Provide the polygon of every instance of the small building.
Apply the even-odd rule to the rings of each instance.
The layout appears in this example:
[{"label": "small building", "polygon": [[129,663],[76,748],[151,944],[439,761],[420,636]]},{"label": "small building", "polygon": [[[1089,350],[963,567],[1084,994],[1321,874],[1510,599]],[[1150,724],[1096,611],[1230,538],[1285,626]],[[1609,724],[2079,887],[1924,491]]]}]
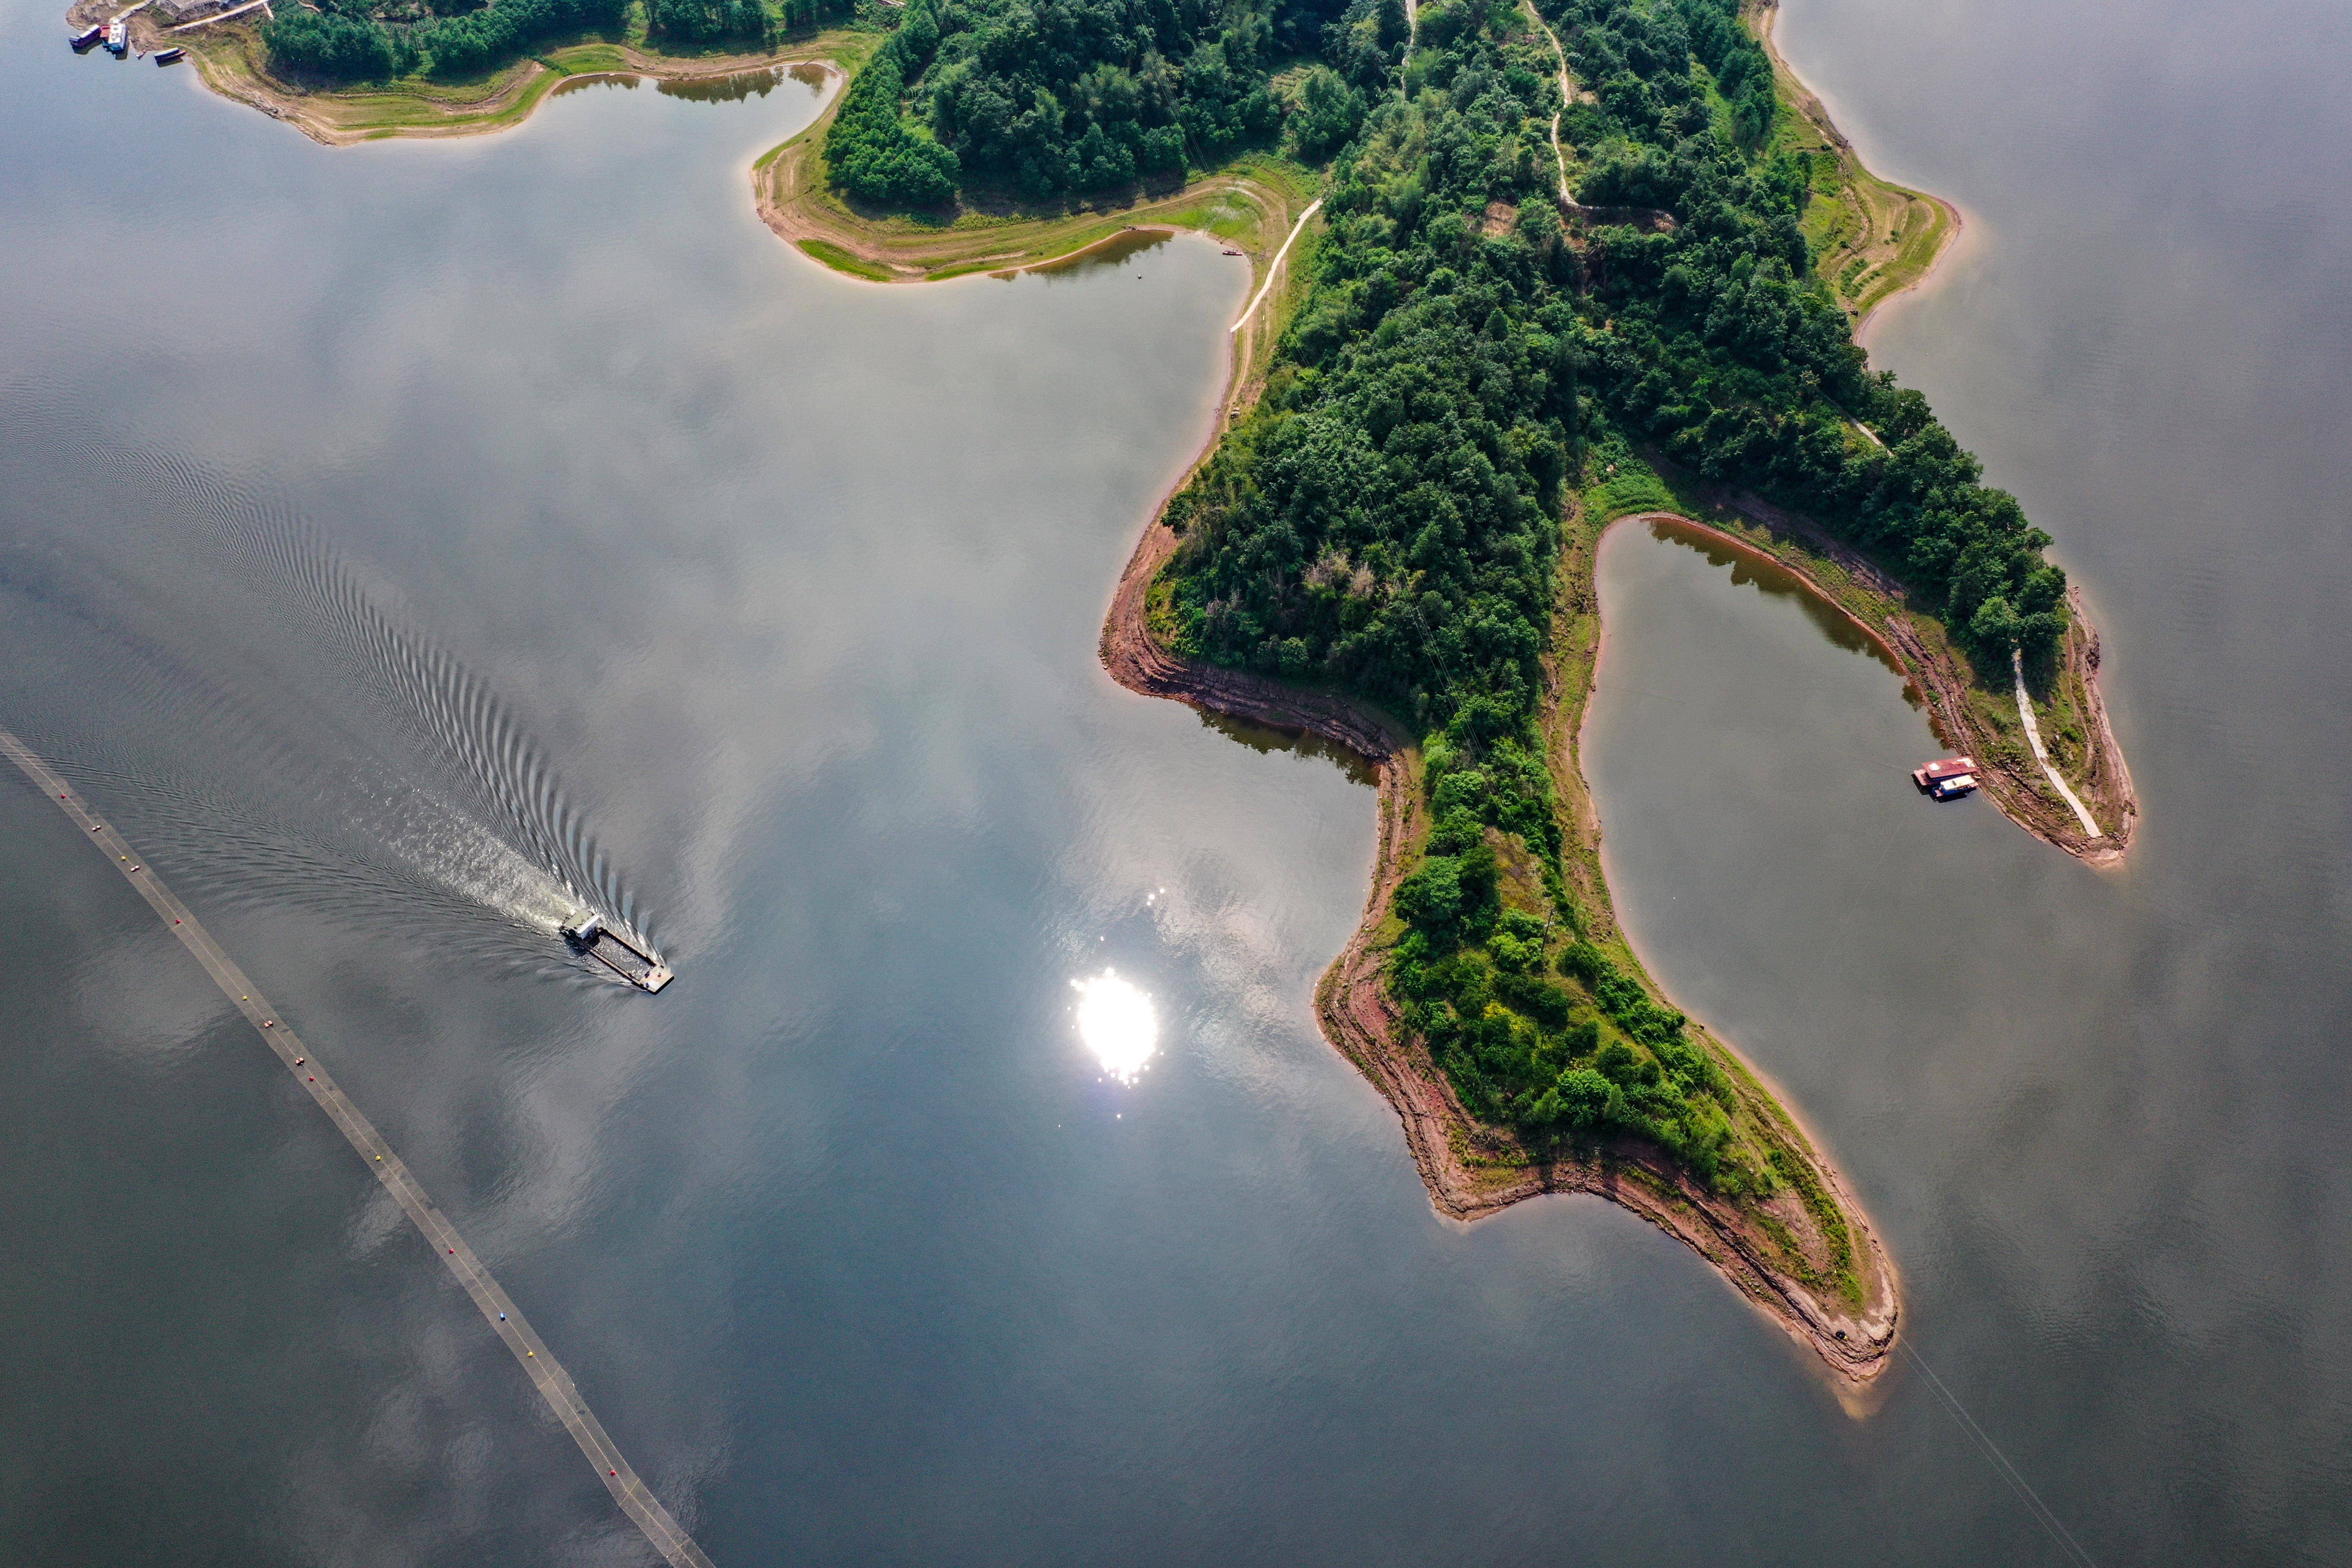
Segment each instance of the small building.
[{"label": "small building", "polygon": [[1933,761],[1910,774],[1919,790],[1940,801],[1956,799],[1973,792],[1979,787],[1976,775],[1978,769],[1972,757],[1954,756]]}]

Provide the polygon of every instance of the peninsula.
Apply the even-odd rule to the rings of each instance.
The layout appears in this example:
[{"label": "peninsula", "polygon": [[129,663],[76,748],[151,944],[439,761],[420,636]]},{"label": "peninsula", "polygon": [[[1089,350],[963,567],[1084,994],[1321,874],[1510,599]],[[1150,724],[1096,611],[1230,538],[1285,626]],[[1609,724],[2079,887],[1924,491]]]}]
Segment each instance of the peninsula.
[{"label": "peninsula", "polygon": [[1100,652],[1124,686],[1321,736],[1365,758],[1378,779],[1379,856],[1360,924],[1316,993],[1323,1031],[1394,1105],[1436,1207],[1471,1220],[1540,1193],[1589,1192],[1614,1200],[1689,1244],[1856,1392],[1886,1368],[1902,1314],[1896,1271],[1845,1178],[1779,1095],[1724,1041],[1671,1005],[1616,923],[1577,746],[1601,636],[1591,572],[1601,535],[1619,521],[1667,519],[1778,561],[1874,639],[1916,688],[1943,743],[1978,758],[1988,795],[2027,831],[2094,865],[2124,856],[2138,810],[2099,691],[2100,645],[2048,543],[1913,392],[1870,370],[1853,334],[1869,310],[1924,279],[1960,227],[1953,206],[1875,177],[1771,47],[1769,3],[1712,0],[1240,0],[1216,12],[1118,0],[1036,8],[1013,0],[509,0],[443,13],[399,0],[287,1],[263,21],[239,11],[188,42],[211,82],[328,141],[499,129],[579,73],[713,74],[800,62],[846,79],[816,123],[754,165],[754,200],[772,228],[820,264],[880,285],[1018,268],[1187,228],[1218,237],[1254,269],[1216,435],[1150,523],[1116,591]]}]

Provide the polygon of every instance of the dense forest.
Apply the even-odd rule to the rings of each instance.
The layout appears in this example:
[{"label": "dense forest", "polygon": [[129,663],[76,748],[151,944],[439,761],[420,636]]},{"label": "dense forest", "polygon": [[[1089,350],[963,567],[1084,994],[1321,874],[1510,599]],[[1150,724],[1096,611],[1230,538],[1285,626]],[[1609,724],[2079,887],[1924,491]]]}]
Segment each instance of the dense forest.
[{"label": "dense forest", "polygon": [[[1655,1141],[1722,1191],[1764,1191],[1794,1175],[1732,1135],[1730,1086],[1685,1024],[1597,947],[1568,884],[1538,717],[1562,506],[1593,453],[1652,450],[1702,474],[1785,500],[1890,562],[1977,657],[2005,668],[2011,646],[2044,657],[2064,629],[2063,580],[2012,498],[1992,489],[1918,395],[1869,373],[1843,317],[1814,274],[1800,223],[1814,174],[1804,153],[1781,147],[1770,64],[1738,20],[1738,0],[1549,0],[1548,12],[1590,97],[1561,103],[1549,44],[1519,6],[1496,0],[1434,0],[1420,8],[1417,47],[1396,71],[1381,14],[1361,4],[1324,27],[1323,70],[1362,107],[1329,158],[1326,236],[1263,397],[1169,509],[1183,542],[1170,569],[1163,616],[1190,655],[1362,692],[1423,730],[1433,834],[1394,904],[1406,931],[1390,956],[1391,988],[1472,1111],[1531,1142],[1623,1131]],[[1580,205],[1667,214],[1640,225],[1564,227],[1547,128],[1556,111],[1576,159]],[[1499,854],[1523,851],[1542,871],[1547,908],[1505,907]]]},{"label": "dense forest", "polygon": [[[1313,58],[1345,25],[1339,10],[1312,0],[912,0],[902,25],[830,132],[825,153],[836,183],[856,197],[891,205],[937,205],[959,184],[987,184],[1031,197],[1116,188],[1145,177],[1215,165],[1247,146],[1272,144],[1285,132],[1286,108],[1271,87],[1275,70]],[[1361,93],[1328,68],[1307,72],[1297,105],[1303,153],[1318,162],[1348,139],[1362,111]],[[1386,75],[1406,34],[1401,0],[1372,16],[1362,56],[1375,82]]]},{"label": "dense forest", "polygon": [[[318,8],[285,5],[260,30],[273,69],[291,77],[338,84],[377,81],[419,73],[446,78],[473,77],[544,47],[589,36],[619,36],[630,24],[629,0],[320,0]],[[647,39],[655,47],[760,47],[780,30],[812,27],[854,15],[856,0],[645,0]]]}]

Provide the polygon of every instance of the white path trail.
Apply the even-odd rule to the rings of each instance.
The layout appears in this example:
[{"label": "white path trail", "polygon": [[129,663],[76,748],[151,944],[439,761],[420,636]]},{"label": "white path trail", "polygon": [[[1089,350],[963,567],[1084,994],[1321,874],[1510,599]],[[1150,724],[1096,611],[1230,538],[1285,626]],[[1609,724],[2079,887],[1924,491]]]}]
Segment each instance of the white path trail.
[{"label": "white path trail", "polygon": [[1266,279],[1229,330],[1229,333],[1235,333],[1250,321],[1276,280],[1284,260],[1307,222],[1323,204],[1319,196],[1304,210],[1269,266]]},{"label": "white path trail", "polygon": [[2040,736],[2037,722],[2021,673],[2021,650],[2012,649],[2012,661],[2016,699],[2021,721],[2033,754],[2042,766],[2050,783],[2075,814],[2086,837],[2095,839],[2102,836],[2102,831],[2091,815],[2054,767]]},{"label": "white path trail", "polygon": [[[1576,89],[1570,73],[1564,49],[1557,34],[1535,8],[1531,0],[1522,0],[1528,15],[1544,33],[1553,47],[1559,67],[1559,86],[1563,106],[1576,101]],[[1577,205],[1570,188],[1564,154],[1559,137],[1560,112],[1555,112],[1550,121],[1550,139],[1558,169],[1559,199],[1564,206],[1573,210]]]},{"label": "white path trail", "polygon": [[270,0],[246,0],[246,3],[209,16],[165,29],[168,33],[176,34],[208,26],[268,5]]}]

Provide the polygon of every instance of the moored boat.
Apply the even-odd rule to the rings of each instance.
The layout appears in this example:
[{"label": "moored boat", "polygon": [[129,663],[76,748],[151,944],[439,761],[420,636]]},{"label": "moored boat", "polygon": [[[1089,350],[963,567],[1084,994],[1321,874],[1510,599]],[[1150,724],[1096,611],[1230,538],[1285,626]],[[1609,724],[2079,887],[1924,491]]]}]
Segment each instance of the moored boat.
[{"label": "moored boat", "polygon": [[1937,760],[1912,773],[1914,783],[1919,790],[1939,801],[1950,801],[1974,792],[1978,788],[1977,765],[1972,757],[1956,756]]}]

